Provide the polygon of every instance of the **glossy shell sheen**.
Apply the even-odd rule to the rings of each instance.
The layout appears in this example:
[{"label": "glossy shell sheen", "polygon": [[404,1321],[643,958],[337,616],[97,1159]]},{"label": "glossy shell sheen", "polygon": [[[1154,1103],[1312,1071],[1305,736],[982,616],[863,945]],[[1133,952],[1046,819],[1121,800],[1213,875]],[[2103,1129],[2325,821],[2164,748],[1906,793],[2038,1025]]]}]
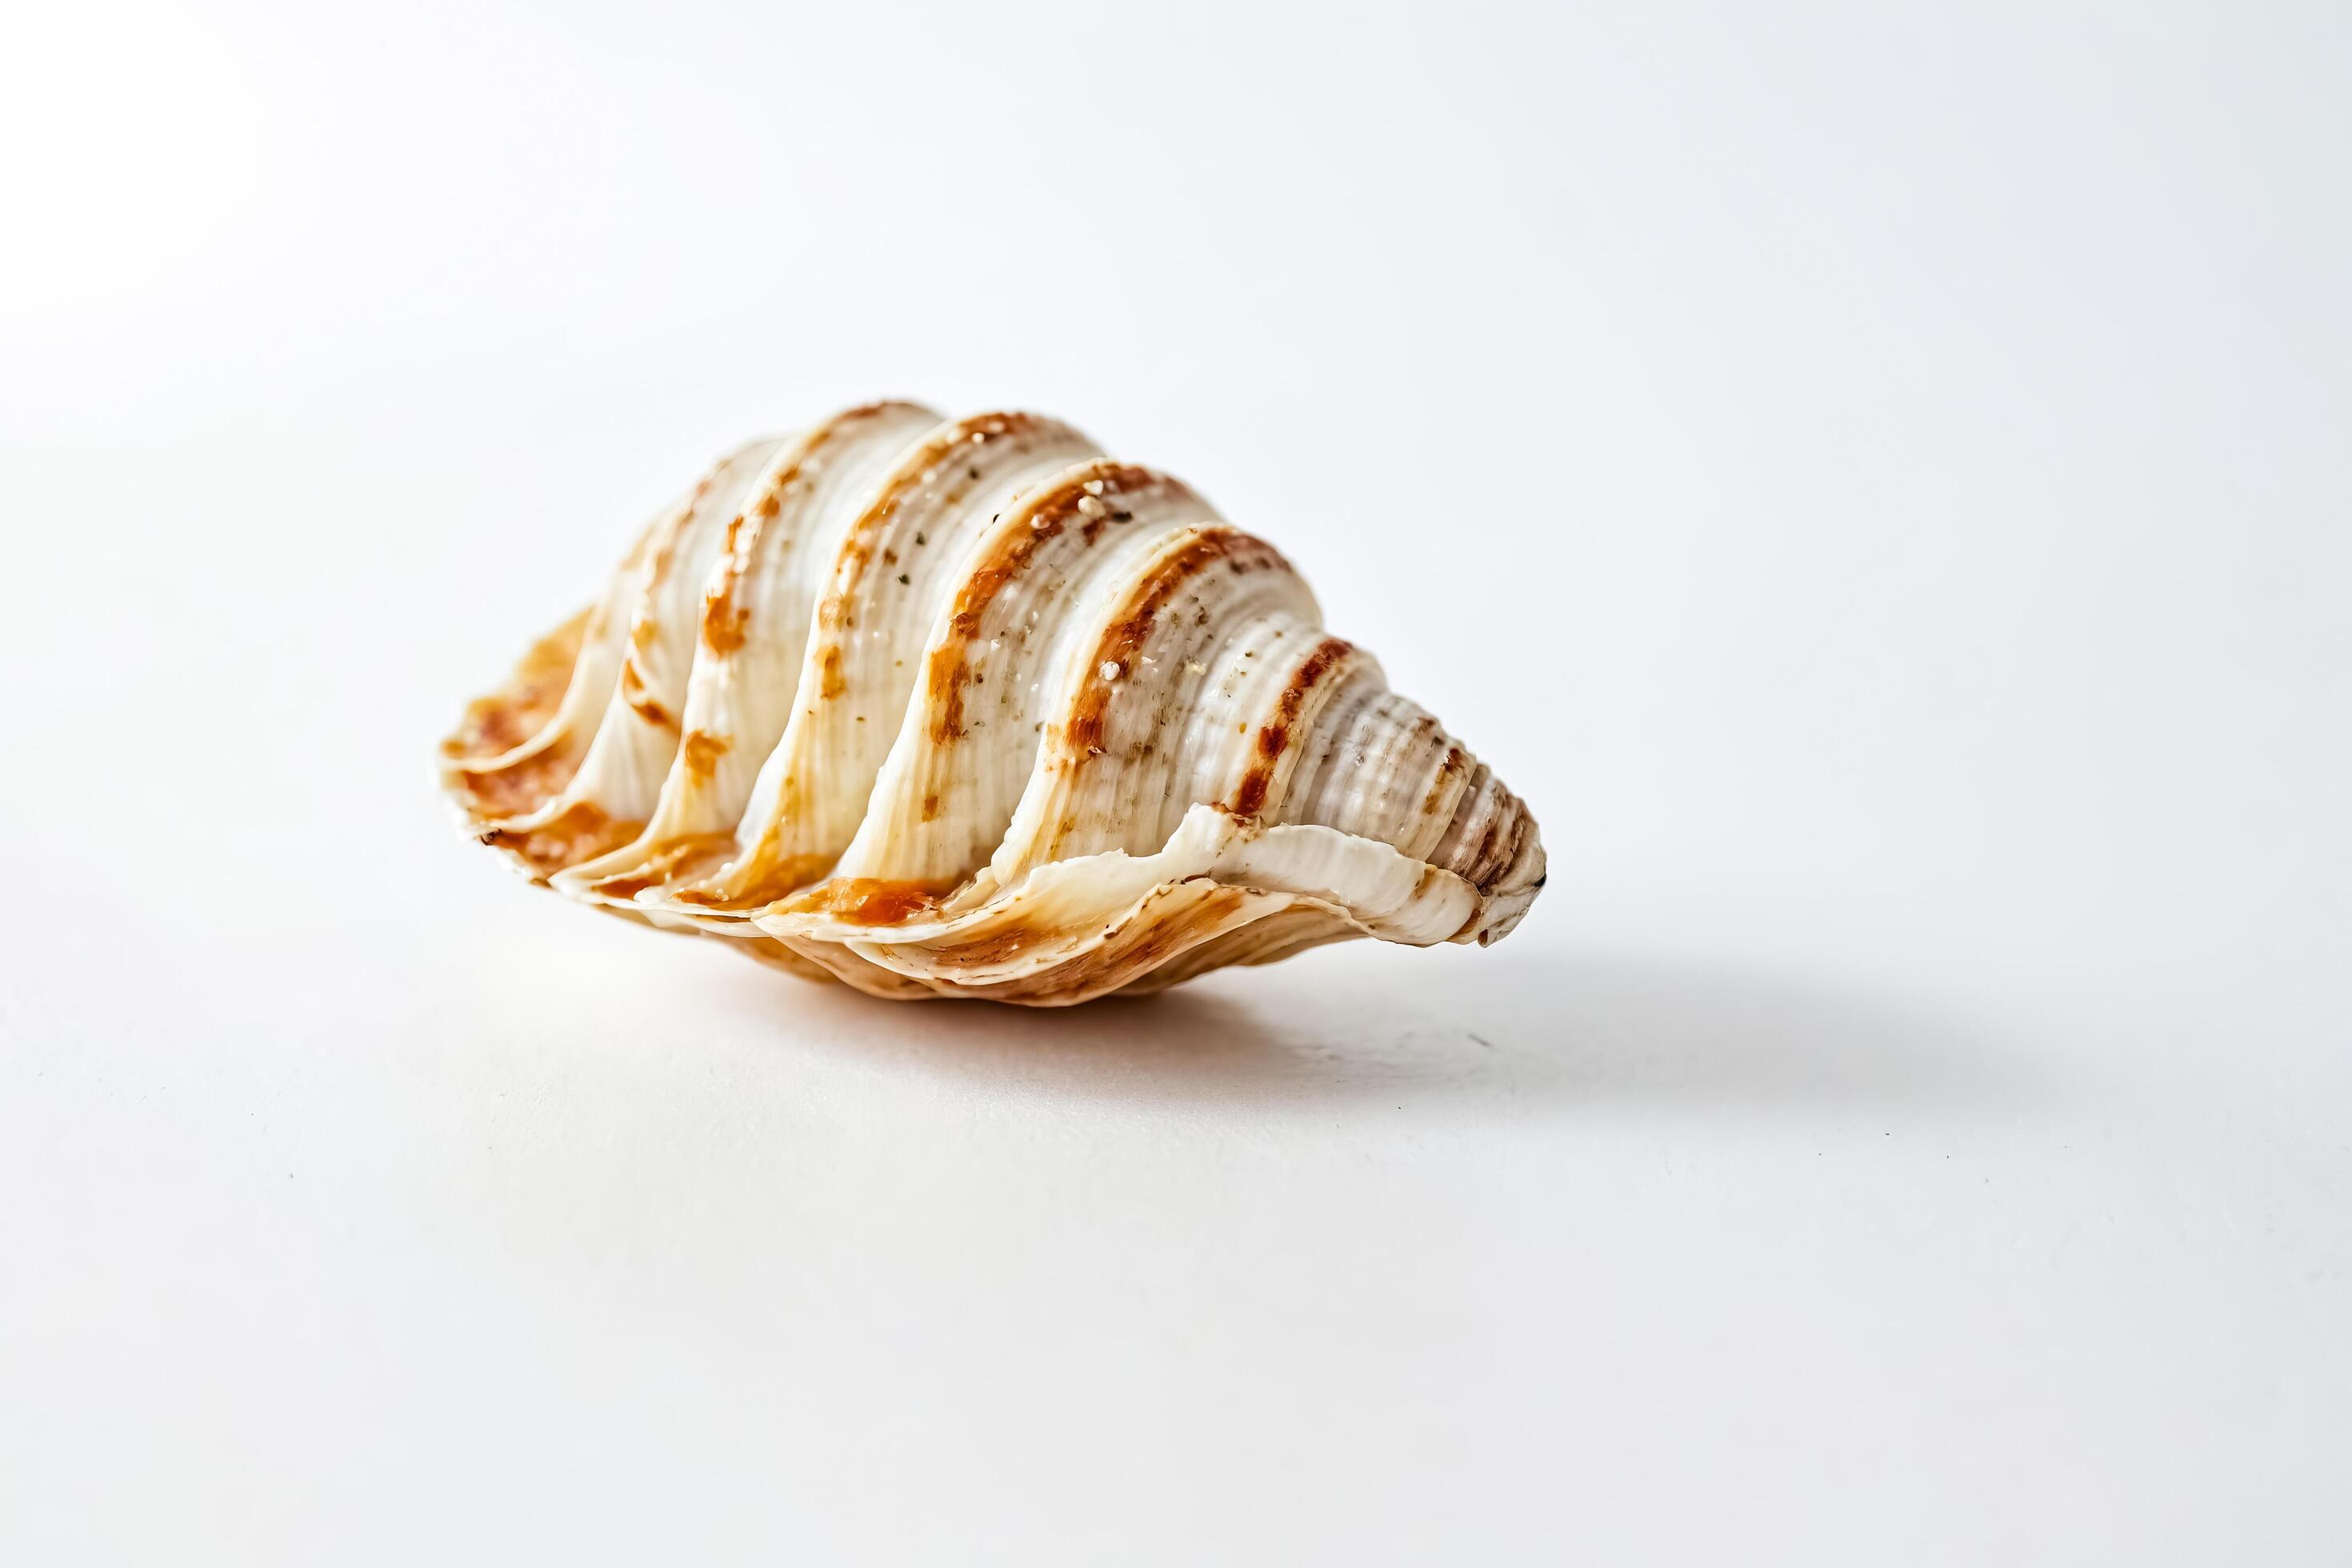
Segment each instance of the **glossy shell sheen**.
[{"label": "glossy shell sheen", "polygon": [[1035,416],[997,412],[952,422],[911,403],[849,409],[800,435],[755,441],[726,458],[644,531],[599,600],[541,639],[500,689],[474,701],[443,749],[443,783],[473,837],[557,891],[663,928],[714,935],[762,962],[887,997],[968,996],[1045,1005],[1165,986],[1224,964],[1265,963],[1323,942],[1365,934],[1413,945],[1495,940],[1514,927],[1544,881],[1545,857],[1528,811],[1424,710],[1392,693],[1369,654],[1322,631],[1314,597],[1286,560],[1166,475],[1108,459],[1070,426]]}]

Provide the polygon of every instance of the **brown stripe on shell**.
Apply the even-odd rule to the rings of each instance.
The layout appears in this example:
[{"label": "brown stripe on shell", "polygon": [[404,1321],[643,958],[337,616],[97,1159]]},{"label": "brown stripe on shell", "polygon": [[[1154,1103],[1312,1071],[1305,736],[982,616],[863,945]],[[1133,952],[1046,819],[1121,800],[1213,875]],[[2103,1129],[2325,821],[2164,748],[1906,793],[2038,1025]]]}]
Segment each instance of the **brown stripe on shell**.
[{"label": "brown stripe on shell", "polygon": [[1470,768],[1469,756],[1458,743],[1449,742],[1421,807],[1422,816],[1433,816],[1444,806],[1454,780]]},{"label": "brown stripe on shell", "polygon": [[1100,671],[1108,665],[1123,676],[1150,638],[1160,615],[1180,590],[1212,565],[1224,562],[1237,574],[1288,566],[1275,547],[1254,536],[1231,528],[1213,527],[1197,530],[1182,545],[1160,559],[1131,592],[1128,602],[1100,638],[1066,716],[1065,731],[1071,752],[1081,760],[1101,752],[1106,710],[1118,680],[1104,678]]},{"label": "brown stripe on shell", "polygon": [[1273,716],[1260,725],[1255,742],[1253,760],[1234,793],[1229,810],[1241,817],[1255,817],[1265,809],[1278,764],[1287,748],[1307,700],[1325,677],[1355,649],[1343,638],[1325,637],[1294,672],[1277,700]]},{"label": "brown stripe on shell", "polygon": [[740,650],[746,640],[749,612],[736,594],[752,562],[764,526],[781,514],[782,495],[810,479],[810,461],[862,424],[916,405],[885,401],[866,404],[844,412],[810,433],[793,459],[763,486],[758,498],[727,524],[724,563],[718,583],[706,592],[700,626],[701,642],[714,654],[724,658]]},{"label": "brown stripe on shell", "polygon": [[[1015,459],[1034,444],[1028,437],[1076,435],[1057,421],[1024,413],[989,413],[958,420],[929,436],[911,455],[901,458],[878,495],[853,521],[837,555],[835,578],[818,601],[814,620],[822,642],[823,697],[836,697],[846,689],[842,675],[841,643],[834,634],[855,630],[859,591],[877,553],[878,536],[908,499],[939,477],[939,470],[961,466],[966,481],[949,489],[937,503],[943,511],[962,503],[970,486],[987,478],[967,456],[976,447],[993,461]],[[887,568],[898,565],[897,552],[886,547],[879,550]],[[959,693],[956,721],[961,723]]]},{"label": "brown stripe on shell", "polygon": [[1440,846],[1429,855],[1430,862],[1460,876],[1485,895],[1492,892],[1507,873],[1518,864],[1537,828],[1524,803],[1496,781],[1490,770],[1480,764]]},{"label": "brown stripe on shell", "polygon": [[[740,513],[728,523],[724,542],[725,557],[719,582],[706,593],[699,631],[702,643],[712,654],[724,658],[740,649],[746,639],[748,611],[735,597],[735,591],[747,567],[749,552],[742,544],[749,516],[773,518],[781,508],[773,493],[762,496],[751,513]],[[750,531],[756,539],[757,527]]]},{"label": "brown stripe on shell", "polygon": [[[951,605],[947,636],[927,660],[926,683],[933,715],[930,734],[934,743],[946,744],[963,736],[962,689],[969,676],[968,649],[981,629],[987,609],[1005,586],[1019,576],[1037,550],[1079,519],[1081,525],[1093,521],[1084,503],[1097,500],[1108,515],[1111,509],[1085,488],[1090,483],[1100,484],[1105,497],[1129,496],[1142,490],[1169,499],[1191,494],[1180,482],[1140,466],[1094,463],[1034,498],[1023,510],[1025,525],[1004,531],[992,553],[970,564]],[[1082,531],[1082,538],[1091,543],[1099,529]]]}]

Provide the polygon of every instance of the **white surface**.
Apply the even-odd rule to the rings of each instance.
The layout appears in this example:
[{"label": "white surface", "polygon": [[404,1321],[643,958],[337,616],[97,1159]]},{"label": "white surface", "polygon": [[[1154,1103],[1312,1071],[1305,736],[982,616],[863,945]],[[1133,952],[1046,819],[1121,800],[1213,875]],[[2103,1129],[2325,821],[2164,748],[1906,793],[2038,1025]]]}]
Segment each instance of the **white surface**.
[{"label": "white surface", "polygon": [[[12,1563],[1188,1562],[2340,1563],[2352,1555],[2352,1207],[2347,583],[2352,583],[2352,83],[2338,7],[2205,6],[1431,10],[850,13],[511,6],[29,8],[0,53],[0,797],[14,895],[0,906],[0,1559]],[[737,437],[878,394],[1045,407],[1198,485],[1307,568],[1330,613],[1537,805],[1556,877],[1522,931],[1491,952],[1345,950],[1075,1016],[872,1005],[565,908],[457,841],[429,786],[430,747],[467,695],[591,590],[640,515]]]}]

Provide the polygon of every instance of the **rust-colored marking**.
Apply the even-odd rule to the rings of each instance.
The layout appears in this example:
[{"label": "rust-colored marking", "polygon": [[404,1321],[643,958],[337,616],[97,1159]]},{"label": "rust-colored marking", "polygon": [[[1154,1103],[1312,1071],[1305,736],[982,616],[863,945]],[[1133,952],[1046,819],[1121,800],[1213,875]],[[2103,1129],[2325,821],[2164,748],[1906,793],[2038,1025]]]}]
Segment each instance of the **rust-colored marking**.
[{"label": "rust-colored marking", "polygon": [[1259,727],[1255,744],[1255,756],[1236,788],[1230,808],[1237,816],[1256,816],[1265,808],[1276,771],[1309,694],[1341,660],[1353,651],[1352,645],[1337,637],[1325,637],[1294,672],[1276,701],[1274,715]]},{"label": "rust-colored marking", "polygon": [[[729,524],[724,563],[718,584],[706,592],[699,631],[701,642],[712,654],[724,658],[740,649],[746,640],[749,609],[737,599],[737,591],[751,565],[764,524],[752,524],[748,540],[740,536],[747,519],[740,515]],[[752,510],[763,520],[774,517],[777,509],[772,492]]]},{"label": "rust-colored marking", "polygon": [[642,718],[658,727],[675,729],[677,724],[661,702],[652,695],[635,661],[635,656],[625,657],[619,678],[620,692],[625,703]]},{"label": "rust-colored marking", "polygon": [[819,884],[792,902],[793,913],[830,914],[848,923],[877,927],[901,923],[910,916],[937,909],[954,884],[894,879],[855,878],[835,879]]},{"label": "rust-colored marking", "polygon": [[1497,809],[1490,814],[1487,823],[1471,859],[1467,879],[1483,888],[1499,868],[1495,854],[1503,822],[1501,812]]},{"label": "rust-colored marking", "polygon": [[[856,598],[857,586],[880,547],[888,565],[897,565],[896,552],[877,542],[883,529],[939,470],[957,461],[977,443],[992,457],[1002,453],[1007,461],[1019,450],[1018,444],[1000,439],[1062,429],[1053,422],[1025,414],[989,414],[971,416],[946,426],[901,460],[873,502],[852,522],[837,557],[835,576],[825,602],[820,605],[820,619],[841,616],[841,607]],[[943,508],[958,504],[965,492],[960,490],[940,499]],[[977,475],[977,465],[964,464]]]},{"label": "rust-colored marking", "polygon": [[843,657],[841,645],[828,642],[820,653],[821,696],[827,699],[837,697],[845,690],[845,681],[843,672]]},{"label": "rust-colored marking", "polygon": [[649,693],[632,665],[625,664],[622,683],[624,698],[628,706],[647,722],[665,729],[677,729],[677,722],[659,700]]},{"label": "rust-colored marking", "polygon": [[936,820],[940,812],[940,796],[935,792],[926,794],[921,805],[921,820],[927,822]]},{"label": "rust-colored marking", "polygon": [[478,816],[493,819],[520,816],[535,809],[560,791],[575,773],[580,758],[572,752],[550,749],[498,769],[459,773],[456,782],[466,795],[469,807]]},{"label": "rust-colored marking", "polygon": [[930,733],[935,743],[949,743],[964,734],[962,689],[968,671],[967,649],[981,631],[986,612],[1005,585],[1019,576],[1041,545],[1060,535],[1088,497],[1087,482],[1101,482],[1107,493],[1150,489],[1171,498],[1187,493],[1178,482],[1140,467],[1102,463],[1089,465],[1024,509],[1024,522],[1006,530],[991,556],[974,563],[956,592],[947,637],[930,655],[926,670],[927,693],[934,710]]},{"label": "rust-colored marking", "polygon": [[1440,809],[1448,784],[1467,768],[1467,755],[1457,743],[1450,743],[1439,764],[1438,769],[1421,807],[1422,815],[1433,816]]},{"label": "rust-colored marking", "polygon": [[714,654],[723,657],[740,650],[747,638],[748,609],[738,602],[737,592],[751,563],[767,524],[781,516],[782,494],[803,480],[807,461],[843,437],[856,424],[875,418],[899,405],[879,402],[850,409],[813,432],[793,461],[778,473],[747,510],[730,521],[725,540],[726,563],[719,584],[706,595],[700,629],[701,641]]},{"label": "rust-colored marking", "polygon": [[634,839],[643,830],[643,822],[614,819],[591,802],[577,803],[546,824],[529,829],[497,829],[482,836],[482,843],[514,851],[543,876],[612,850]]},{"label": "rust-colored marking", "polygon": [[500,690],[469,703],[457,731],[442,742],[442,752],[450,758],[485,760],[505,753],[539,731],[558,709],[595,612],[585,609],[533,645]]},{"label": "rust-colored marking", "polygon": [[1128,670],[1150,637],[1160,616],[1181,588],[1214,563],[1229,562],[1236,572],[1285,563],[1278,552],[1262,540],[1228,527],[1204,528],[1160,562],[1139,585],[1118,618],[1108,628],[1087,665],[1089,673],[1076,694],[1066,731],[1071,751],[1082,759],[1101,752],[1105,716],[1116,683],[1100,678],[1099,669],[1107,664]]},{"label": "rust-colored marking", "polygon": [[731,569],[707,598],[700,630],[701,640],[715,656],[727,657],[740,650],[745,643],[749,612],[733,598],[738,577]]},{"label": "rust-colored marking", "polygon": [[686,769],[695,777],[707,780],[713,775],[719,762],[730,748],[732,742],[727,737],[699,729],[688,733],[684,739],[681,754]]}]

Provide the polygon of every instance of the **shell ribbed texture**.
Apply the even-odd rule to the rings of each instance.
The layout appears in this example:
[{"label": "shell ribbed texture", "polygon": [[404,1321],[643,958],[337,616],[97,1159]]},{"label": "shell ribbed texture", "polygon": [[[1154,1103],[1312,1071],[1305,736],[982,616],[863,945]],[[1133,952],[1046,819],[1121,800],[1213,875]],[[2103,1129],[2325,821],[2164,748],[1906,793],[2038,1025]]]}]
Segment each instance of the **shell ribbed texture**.
[{"label": "shell ribbed texture", "polygon": [[562,893],[661,927],[722,937],[761,961],[886,996],[968,995],[1047,1005],[1170,984],[1226,963],[1263,963],[1323,942],[1365,934],[1412,944],[1493,941],[1515,926],[1544,880],[1544,853],[1528,809],[1425,711],[1391,691],[1370,654],[1325,632],[1307,585],[1271,545],[1230,527],[1180,481],[1107,458],[1071,426],[1030,414],[992,413],[955,421],[895,401],[852,408],[799,435],[755,441],[730,454],[644,531],[599,601],[541,640],[500,689],[475,701],[443,749],[443,784],[474,836]]}]

